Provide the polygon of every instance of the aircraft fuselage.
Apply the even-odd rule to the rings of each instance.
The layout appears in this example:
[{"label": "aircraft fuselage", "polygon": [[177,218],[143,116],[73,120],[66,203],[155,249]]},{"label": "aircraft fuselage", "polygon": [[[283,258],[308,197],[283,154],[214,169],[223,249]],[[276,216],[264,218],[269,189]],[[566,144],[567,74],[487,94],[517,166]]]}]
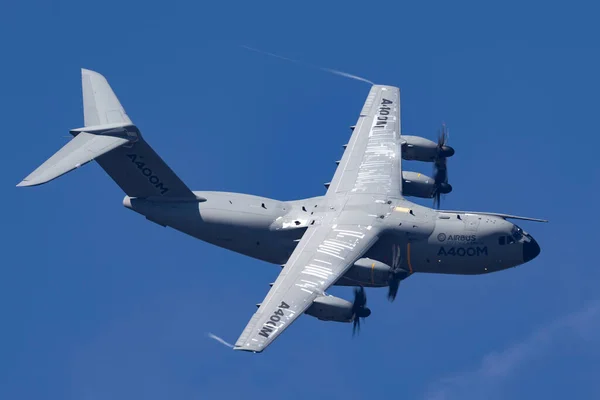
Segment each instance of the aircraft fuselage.
[{"label": "aircraft fuselage", "polygon": [[[515,225],[497,216],[476,213],[444,212],[421,206],[404,199],[380,199],[363,194],[357,203],[360,210],[364,210],[366,224],[378,223],[384,225],[385,232],[374,246],[365,254],[366,258],[378,261],[394,267],[400,266],[410,273],[420,272],[450,274],[482,274],[514,267],[530,260],[539,254],[539,247],[533,238]],[[335,204],[325,196],[293,201],[281,201],[245,194],[221,192],[193,192],[205,202],[165,202],[125,197],[123,202],[125,206],[145,216],[150,220],[164,226],[168,226],[204,241],[248,256],[275,264],[285,264],[308,226],[320,223],[320,215],[330,208],[339,206],[340,199],[335,199]],[[383,286],[380,282],[350,281],[343,277],[337,283],[343,285]]]}]

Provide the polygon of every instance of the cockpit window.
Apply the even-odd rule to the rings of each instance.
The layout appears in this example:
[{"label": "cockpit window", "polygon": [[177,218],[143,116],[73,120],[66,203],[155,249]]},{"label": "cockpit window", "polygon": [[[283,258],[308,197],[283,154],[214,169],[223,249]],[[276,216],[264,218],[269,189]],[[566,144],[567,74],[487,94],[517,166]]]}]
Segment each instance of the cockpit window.
[{"label": "cockpit window", "polygon": [[512,229],[510,235],[504,236],[499,237],[499,244],[501,245],[505,245],[513,244],[519,242],[521,242],[525,235],[522,229],[515,225]]},{"label": "cockpit window", "polygon": [[512,237],[517,241],[520,241],[523,237],[523,230],[517,226],[515,225],[512,230],[511,233]]},{"label": "cockpit window", "polygon": [[499,237],[499,244],[502,245],[509,244],[513,244],[521,241],[524,236],[523,230],[520,228],[515,226],[512,230],[510,235],[504,236]]}]

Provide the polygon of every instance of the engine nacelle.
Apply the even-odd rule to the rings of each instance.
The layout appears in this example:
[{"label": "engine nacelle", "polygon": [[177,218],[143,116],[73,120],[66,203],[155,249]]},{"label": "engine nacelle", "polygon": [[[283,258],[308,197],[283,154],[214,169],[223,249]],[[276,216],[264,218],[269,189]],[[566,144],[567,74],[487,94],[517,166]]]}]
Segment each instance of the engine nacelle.
[{"label": "engine nacelle", "polygon": [[437,143],[423,137],[407,135],[401,135],[402,142],[402,158],[405,160],[414,160],[428,162],[434,162],[438,156],[451,157],[455,152],[453,148],[449,146],[443,146],[441,150],[438,147]]},{"label": "engine nacelle", "polygon": [[[424,198],[433,198],[435,191],[435,180],[432,178],[423,174],[411,171],[402,171],[403,186],[402,187],[403,195]],[[453,187],[447,183],[441,183],[438,188],[438,191],[443,194],[451,193]]]},{"label": "engine nacelle", "polygon": [[427,175],[411,171],[402,171],[403,184],[402,189],[403,195],[424,198],[432,198],[435,190],[435,180]]},{"label": "engine nacelle", "polygon": [[305,312],[307,314],[315,317],[321,320],[327,321],[346,322],[351,322],[353,318],[353,304],[346,300],[333,296],[325,295],[327,296],[321,296],[316,298],[313,303]]},{"label": "engine nacelle", "polygon": [[415,160],[419,161],[432,162],[435,160],[437,153],[437,144],[434,142],[423,137],[407,135],[401,135],[402,142],[402,158],[405,160]]},{"label": "engine nacelle", "polygon": [[361,258],[355,262],[353,266],[348,270],[341,280],[336,283],[336,285],[345,286],[358,286],[356,285],[371,287],[383,287],[388,286],[391,271],[391,267],[385,263],[367,258]]}]

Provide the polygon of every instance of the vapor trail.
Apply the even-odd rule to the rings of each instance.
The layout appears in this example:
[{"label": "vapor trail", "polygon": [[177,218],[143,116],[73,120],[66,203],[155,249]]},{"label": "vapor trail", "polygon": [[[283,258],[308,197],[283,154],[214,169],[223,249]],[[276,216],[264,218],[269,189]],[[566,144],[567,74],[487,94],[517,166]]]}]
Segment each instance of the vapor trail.
[{"label": "vapor trail", "polygon": [[372,85],[376,85],[371,81],[365,78],[355,75],[341,71],[336,70],[322,67],[320,67],[321,70],[335,74],[344,77],[360,81],[371,84]]},{"label": "vapor trail", "polygon": [[322,67],[312,64],[293,59],[272,53],[244,45],[240,46],[246,49],[260,54],[266,55],[280,59],[312,68],[337,75],[342,77],[349,78],[355,80],[365,82],[374,85],[374,83],[369,80],[356,75],[333,69]]},{"label": "vapor trail", "polygon": [[221,338],[209,332],[207,335],[209,338],[213,339],[222,344],[230,348],[234,348],[234,345],[233,345]]}]

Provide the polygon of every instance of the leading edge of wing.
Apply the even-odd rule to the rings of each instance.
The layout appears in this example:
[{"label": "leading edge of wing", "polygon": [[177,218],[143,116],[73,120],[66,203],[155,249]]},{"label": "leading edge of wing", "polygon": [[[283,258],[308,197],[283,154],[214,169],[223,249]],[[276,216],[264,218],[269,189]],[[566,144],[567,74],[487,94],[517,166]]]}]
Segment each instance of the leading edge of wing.
[{"label": "leading edge of wing", "polygon": [[352,194],[373,194],[398,197],[402,195],[401,174],[401,140],[400,89],[393,86],[373,85],[365,101],[343,156],[328,188],[327,196],[333,196],[347,193]]}]

